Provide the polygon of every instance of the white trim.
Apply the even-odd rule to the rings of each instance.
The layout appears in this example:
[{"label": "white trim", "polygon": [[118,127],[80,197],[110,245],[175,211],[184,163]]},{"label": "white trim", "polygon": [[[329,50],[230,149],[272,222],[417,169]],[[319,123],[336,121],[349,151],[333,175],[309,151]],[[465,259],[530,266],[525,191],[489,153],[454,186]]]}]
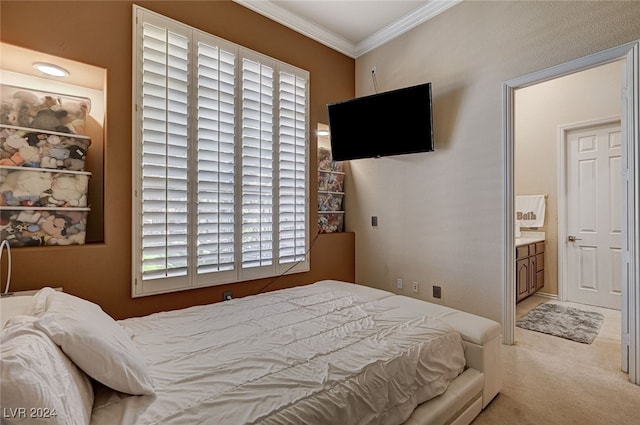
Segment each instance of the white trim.
[{"label": "white trim", "polygon": [[561,301],[558,296],[554,294],[551,294],[544,292],[539,291],[535,293],[535,296],[546,298],[558,301]]},{"label": "white trim", "polygon": [[626,280],[623,276],[623,302],[627,301],[629,344],[629,380],[640,386],[640,251],[639,247],[640,215],[640,162],[639,151],[636,147],[639,139],[639,86],[640,82],[639,71],[640,40],[623,45],[609,49],[504,82],[502,91],[503,103],[503,175],[505,180],[503,186],[503,212],[504,245],[503,268],[503,343],[509,345],[514,344],[515,334],[515,257],[513,236],[514,228],[513,212],[514,194],[514,158],[513,154],[514,146],[513,122],[514,116],[513,99],[515,90],[619,60],[625,60],[627,71],[622,85],[626,87],[622,109],[622,127],[627,136],[625,142],[629,172],[629,183],[626,195],[628,202],[627,230],[623,235],[623,246],[628,247],[629,261],[629,269]]},{"label": "white trim", "polygon": [[629,357],[629,375],[631,382],[640,385],[640,249],[639,245],[640,217],[640,185],[638,168],[640,164],[639,149],[636,148],[640,139],[640,41],[628,44],[626,53],[627,63],[625,94],[626,106],[622,110],[627,112],[622,117],[624,128],[630,131],[627,142],[629,171],[628,194],[629,200],[633,205],[628,207],[631,213],[628,217],[629,228],[627,233],[632,236],[628,242],[629,252],[629,272],[631,284],[627,294],[628,309]]},{"label": "white trim", "polygon": [[318,24],[305,18],[301,17],[270,1],[264,0],[232,0],[239,4],[335,50],[355,59],[436,16],[461,2],[463,0],[428,0],[422,5],[371,35],[358,43],[354,43]]},{"label": "white trim", "polygon": [[354,50],[354,57],[357,58],[397,37],[436,16],[461,2],[463,0],[451,0],[449,1],[428,1],[423,5],[390,24],[379,30],[356,44]]},{"label": "white trim", "polygon": [[[138,159],[140,146],[132,142],[132,155],[131,159],[132,179],[131,201],[132,205],[131,210],[132,235],[131,244],[132,255],[131,280],[131,296],[133,299],[138,291],[138,285],[142,286],[142,281],[138,282],[138,271],[136,266],[141,260],[141,254],[138,249],[138,242],[141,237],[141,227],[139,217],[140,211],[137,200],[138,196],[137,181],[139,177],[138,169],[139,165]],[[140,89],[136,83],[137,79],[136,76],[140,70],[136,57],[137,53],[140,49],[141,38],[136,29],[139,17],[143,12],[137,5],[133,5],[132,10],[132,33],[133,37],[132,44],[132,77],[131,82],[132,86],[131,107],[132,114],[131,141],[138,140],[138,129],[139,125],[137,125],[139,114],[137,104]]]},{"label": "white trim", "polygon": [[515,160],[514,151],[514,95],[515,87],[506,81],[502,86],[503,108],[503,138],[504,142],[503,149],[503,174],[504,206],[503,227],[504,231],[503,248],[503,280],[504,284],[502,301],[503,305],[502,313],[503,344],[510,345],[515,344],[515,301],[516,297],[515,278],[515,226],[514,222],[515,212],[515,187],[514,164]]},{"label": "white trim", "polygon": [[303,18],[270,1],[240,0],[232,0],[235,2],[251,10],[306,36],[350,57],[354,58],[355,48],[354,44],[342,37],[313,22]]},{"label": "white trim", "polygon": [[567,181],[566,170],[567,166],[566,162],[567,154],[567,136],[569,132],[576,130],[584,129],[597,126],[612,124],[622,125],[621,121],[621,117],[619,115],[609,117],[561,125],[558,128],[557,163],[558,177],[557,175],[558,193],[558,209],[557,213],[558,221],[557,235],[558,245],[558,277],[558,297],[560,301],[568,301],[567,272],[566,252],[567,226],[567,194],[566,187]]}]

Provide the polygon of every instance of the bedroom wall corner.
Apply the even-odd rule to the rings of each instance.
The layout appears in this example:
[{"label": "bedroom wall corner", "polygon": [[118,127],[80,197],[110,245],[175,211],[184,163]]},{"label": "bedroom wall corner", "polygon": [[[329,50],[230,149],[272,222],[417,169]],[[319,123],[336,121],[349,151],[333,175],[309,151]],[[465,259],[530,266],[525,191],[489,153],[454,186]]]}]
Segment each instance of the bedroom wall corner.
[{"label": "bedroom wall corner", "polygon": [[[104,242],[75,246],[23,248],[13,250],[12,291],[35,289],[45,286],[64,287],[65,291],[97,303],[108,313],[117,319],[212,302],[221,301],[223,291],[233,290],[234,298],[255,293],[271,280],[267,279],[131,299],[131,168],[132,88],[132,1],[69,2],[1,0],[0,37],[2,42],[107,69],[106,117],[104,152]],[[318,122],[327,122],[326,103],[353,97],[355,90],[355,64],[354,60],[231,1],[177,1],[135,1],[138,5],[306,70],[310,72],[310,128],[315,128]],[[311,272],[281,277],[275,286],[294,286],[336,276],[352,281],[354,277],[354,260],[353,243],[339,237],[321,237],[311,252]],[[310,138],[310,188],[317,187],[316,163],[317,151],[315,137]],[[317,216],[313,211],[310,215],[309,241],[313,240],[317,231]],[[310,206],[317,205],[317,194],[311,189]]]}]

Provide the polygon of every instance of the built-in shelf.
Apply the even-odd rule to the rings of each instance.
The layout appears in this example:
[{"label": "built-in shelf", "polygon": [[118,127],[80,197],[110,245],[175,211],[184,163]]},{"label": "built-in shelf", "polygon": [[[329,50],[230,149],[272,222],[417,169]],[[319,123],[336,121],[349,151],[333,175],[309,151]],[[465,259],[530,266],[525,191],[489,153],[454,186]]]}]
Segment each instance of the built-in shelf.
[{"label": "built-in shelf", "polygon": [[[328,136],[319,136],[318,137],[318,233],[329,233],[344,232],[344,223],[345,219],[344,204],[344,180],[345,176],[344,167],[344,163],[333,161],[330,148],[330,144]],[[327,134],[328,126],[324,125],[319,125],[319,130],[324,130],[323,134]]]}]

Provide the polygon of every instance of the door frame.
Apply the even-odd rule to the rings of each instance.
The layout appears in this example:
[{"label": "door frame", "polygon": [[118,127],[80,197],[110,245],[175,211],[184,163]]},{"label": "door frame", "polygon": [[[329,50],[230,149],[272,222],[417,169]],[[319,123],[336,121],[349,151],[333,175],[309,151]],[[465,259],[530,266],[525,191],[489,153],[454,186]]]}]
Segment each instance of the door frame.
[{"label": "door frame", "polygon": [[623,185],[626,185],[625,196],[627,204],[626,230],[623,234],[622,244],[625,249],[623,257],[627,264],[622,276],[623,304],[623,329],[627,323],[628,337],[623,336],[623,346],[628,341],[629,357],[629,380],[640,386],[640,252],[639,248],[640,212],[640,184],[637,180],[640,176],[638,151],[639,131],[639,70],[640,40],[638,40],[507,81],[502,83],[503,119],[502,125],[503,141],[503,248],[503,280],[504,284],[502,302],[503,344],[513,345],[515,338],[515,288],[514,187],[514,104],[515,90],[620,60],[625,60],[624,69],[621,121],[624,138],[623,153],[626,157],[627,170],[623,172]]},{"label": "door frame", "polygon": [[[568,208],[567,191],[567,166],[566,159],[567,151],[568,133],[575,130],[587,129],[593,127],[617,124],[622,125],[622,121],[620,115],[562,125],[558,129],[558,150],[557,155],[558,161],[557,165],[558,175],[558,226],[557,230],[558,248],[558,297],[560,301],[568,301],[567,270],[567,247],[566,242],[568,234],[567,229],[567,212]],[[621,209],[627,210],[625,199],[623,196]]]}]

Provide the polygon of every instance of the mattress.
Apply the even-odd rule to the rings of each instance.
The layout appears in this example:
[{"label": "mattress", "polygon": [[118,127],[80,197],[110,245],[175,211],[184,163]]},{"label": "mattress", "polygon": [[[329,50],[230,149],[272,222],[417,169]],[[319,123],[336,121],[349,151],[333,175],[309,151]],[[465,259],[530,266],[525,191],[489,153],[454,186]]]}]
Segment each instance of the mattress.
[{"label": "mattress", "polygon": [[91,425],[138,424],[359,424],[402,424],[417,405],[444,392],[450,382],[464,370],[465,360],[462,340],[458,332],[449,326],[412,308],[403,308],[404,298],[387,292],[346,283],[320,282],[315,284],[262,294],[210,305],[200,306],[118,321],[130,334],[148,363],[156,392],[156,396],[128,396],[103,387],[96,389]]}]

